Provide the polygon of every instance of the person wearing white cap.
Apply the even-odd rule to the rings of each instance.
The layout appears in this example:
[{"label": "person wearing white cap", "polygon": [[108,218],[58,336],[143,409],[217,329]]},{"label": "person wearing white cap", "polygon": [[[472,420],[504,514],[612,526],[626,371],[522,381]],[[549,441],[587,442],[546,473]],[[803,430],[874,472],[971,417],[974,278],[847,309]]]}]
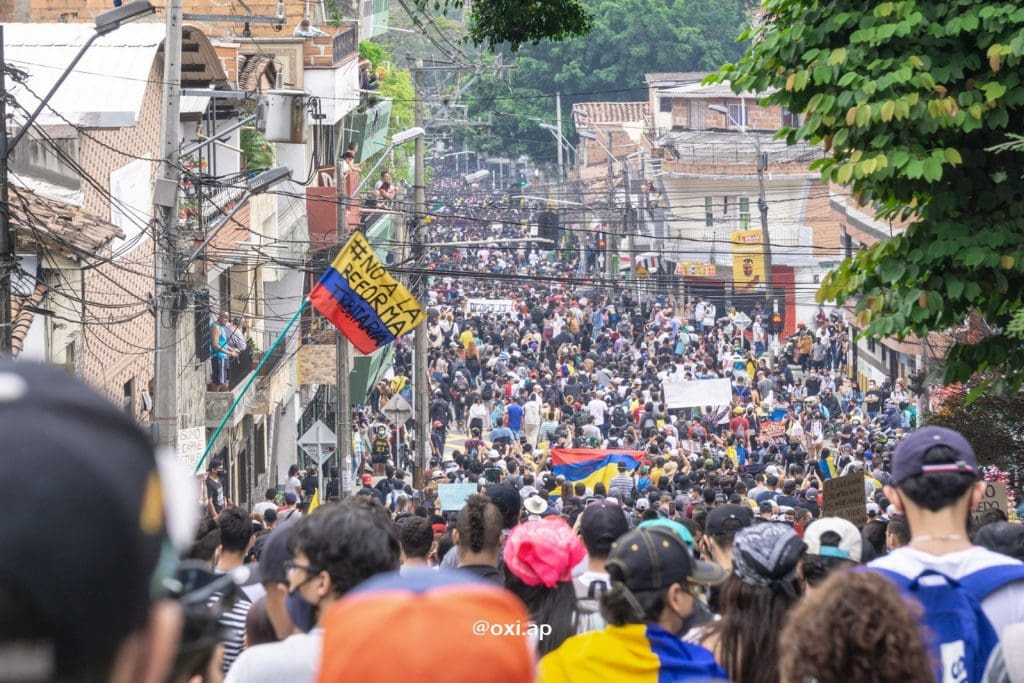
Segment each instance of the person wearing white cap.
[{"label": "person wearing white cap", "polygon": [[863,542],[859,531],[855,525],[847,520],[836,517],[826,517],[812,522],[805,531],[803,538],[808,547],[803,562],[803,572],[806,585],[806,593],[811,594],[832,572],[861,563]]}]

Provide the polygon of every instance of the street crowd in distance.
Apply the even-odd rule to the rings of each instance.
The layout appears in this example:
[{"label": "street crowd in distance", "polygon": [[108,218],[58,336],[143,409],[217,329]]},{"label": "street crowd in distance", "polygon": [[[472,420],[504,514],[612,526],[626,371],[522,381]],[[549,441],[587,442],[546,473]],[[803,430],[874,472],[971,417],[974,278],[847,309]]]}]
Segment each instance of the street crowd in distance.
[{"label": "street crowd in distance", "polygon": [[[411,424],[390,421],[385,408],[398,394],[412,401],[412,337],[396,341],[394,367],[353,412],[354,462],[291,470],[284,486],[247,510],[227,499],[222,461],[209,461],[200,505],[128,419],[65,374],[23,364],[0,366],[0,431],[14,454],[2,466],[13,491],[0,576],[4,672],[19,673],[10,680],[299,682],[370,681],[733,681],[738,683],[1024,681],[1024,618],[1024,536],[1013,490],[1007,508],[973,514],[986,489],[973,447],[956,431],[917,424],[916,400],[900,377],[858,387],[846,362],[850,332],[840,313],[818,310],[787,336],[760,306],[737,312],[726,299],[687,299],[648,283],[636,288],[607,276],[587,234],[574,226],[555,248],[523,241],[541,204],[441,177],[429,187],[428,318],[415,333],[428,335],[430,460],[418,471]],[[673,408],[667,386],[728,383],[725,401]],[[863,483],[863,511],[831,517],[830,480]],[[38,487],[38,467],[45,457],[47,488]]]}]

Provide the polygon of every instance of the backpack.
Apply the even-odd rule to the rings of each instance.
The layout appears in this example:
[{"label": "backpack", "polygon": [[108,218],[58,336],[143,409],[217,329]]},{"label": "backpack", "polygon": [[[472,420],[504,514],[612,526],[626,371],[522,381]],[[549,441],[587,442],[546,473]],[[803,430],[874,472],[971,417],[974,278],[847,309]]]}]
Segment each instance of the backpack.
[{"label": "backpack", "polygon": [[981,683],[990,654],[999,641],[998,635],[981,608],[981,602],[989,595],[1015,581],[1024,581],[1024,566],[1018,564],[990,567],[962,577],[958,581],[933,570],[926,570],[913,579],[885,569],[877,569],[897,585],[903,593],[916,599],[923,607],[923,626],[931,638],[930,646],[937,669],[937,680],[946,683]]},{"label": "backpack", "polygon": [[612,409],[611,420],[611,425],[617,428],[620,428],[626,425],[628,421],[628,416],[622,405],[617,405]]}]

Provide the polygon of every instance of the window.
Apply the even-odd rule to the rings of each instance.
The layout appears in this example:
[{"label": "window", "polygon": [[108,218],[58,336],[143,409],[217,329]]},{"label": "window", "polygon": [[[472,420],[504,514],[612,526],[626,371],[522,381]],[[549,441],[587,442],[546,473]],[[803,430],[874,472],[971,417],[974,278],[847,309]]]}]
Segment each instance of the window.
[{"label": "window", "polygon": [[714,227],[713,202],[713,198],[709,196],[705,198],[705,223],[706,227]]},{"label": "window", "polygon": [[673,109],[673,102],[671,98],[663,97],[659,99],[659,113],[671,113]]},{"label": "window", "polygon": [[782,127],[788,127],[795,128],[800,126],[800,118],[799,114],[794,113],[784,107],[782,109]]},{"label": "window", "polygon": [[127,381],[123,386],[123,408],[125,413],[129,416],[134,418],[134,379]]},{"label": "window", "polygon": [[748,125],[747,120],[747,109],[745,105],[741,103],[728,105],[729,116],[728,127],[736,127],[738,125],[745,128]]},{"label": "window", "polygon": [[745,230],[749,229],[751,217],[750,210],[750,200],[746,197],[741,197],[739,200],[739,225],[741,230]]},{"label": "window", "polygon": [[875,340],[873,339],[869,339],[868,342],[867,347],[868,345],[868,351],[871,353],[875,353],[877,344]]}]

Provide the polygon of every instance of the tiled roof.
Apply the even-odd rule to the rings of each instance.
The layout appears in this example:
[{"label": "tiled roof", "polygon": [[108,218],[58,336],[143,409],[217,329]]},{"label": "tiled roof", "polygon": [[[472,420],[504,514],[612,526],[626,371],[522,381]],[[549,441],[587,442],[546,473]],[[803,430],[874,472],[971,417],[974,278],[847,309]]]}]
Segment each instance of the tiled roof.
[{"label": "tiled roof", "polygon": [[259,89],[260,79],[266,72],[273,85],[275,70],[271,57],[264,55],[251,55],[246,58],[239,71],[238,78],[238,90],[244,92],[251,92]]},{"label": "tiled roof", "polygon": [[118,227],[73,205],[66,204],[41,196],[31,190],[13,184],[9,185],[11,218],[12,223],[19,235],[42,246],[53,248],[69,256],[80,258],[94,256],[114,238],[124,239],[125,235]]},{"label": "tiled roof", "polygon": [[39,282],[29,296],[22,300],[12,296],[11,307],[12,330],[11,335],[11,355],[17,357],[23,349],[25,340],[31,326],[34,315],[35,309],[39,308],[49,289],[46,284]]},{"label": "tiled roof", "polygon": [[589,122],[596,125],[622,123],[634,123],[642,120],[649,116],[650,110],[648,102],[591,102],[574,105],[573,109],[585,111],[588,116],[583,116],[574,112],[573,119],[577,127],[584,126]]}]

